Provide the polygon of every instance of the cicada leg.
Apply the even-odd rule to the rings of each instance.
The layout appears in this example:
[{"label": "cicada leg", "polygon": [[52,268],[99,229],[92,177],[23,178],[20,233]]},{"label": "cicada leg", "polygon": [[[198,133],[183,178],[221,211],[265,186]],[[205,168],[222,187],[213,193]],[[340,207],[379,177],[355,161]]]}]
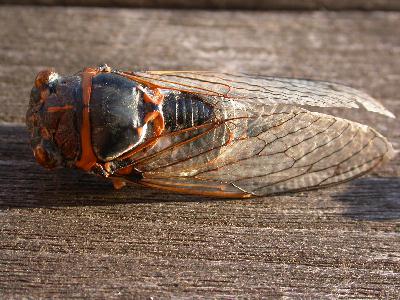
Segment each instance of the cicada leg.
[{"label": "cicada leg", "polygon": [[[110,177],[112,181],[113,185],[115,189],[120,189],[126,185],[126,181],[123,177],[127,177],[134,181],[141,179],[142,179],[141,173],[135,169],[132,165],[116,170],[114,174],[117,175],[114,177]],[[117,177],[117,176],[121,176],[121,177]]]},{"label": "cicada leg", "polygon": [[123,179],[114,177],[112,179],[111,177],[112,184],[113,182],[114,189],[118,190],[119,189],[123,188],[126,184],[126,183]]},{"label": "cicada leg", "polygon": [[89,171],[97,175],[104,177],[108,177],[109,175],[109,174],[106,170],[103,165],[99,163],[95,163],[91,168]]}]

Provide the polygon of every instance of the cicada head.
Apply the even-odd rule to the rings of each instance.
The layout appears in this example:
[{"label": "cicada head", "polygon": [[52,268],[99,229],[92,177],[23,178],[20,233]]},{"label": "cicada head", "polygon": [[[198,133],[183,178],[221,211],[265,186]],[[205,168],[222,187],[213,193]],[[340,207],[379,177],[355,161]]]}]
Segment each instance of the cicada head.
[{"label": "cicada head", "polygon": [[30,132],[31,140],[31,146],[36,160],[43,166],[47,168],[54,168],[60,166],[65,166],[74,161],[79,152],[79,137],[76,118],[77,112],[80,108],[80,77],[78,76],[63,78],[52,70],[45,70],[38,73],[35,80],[34,86],[31,91],[29,106],[26,116],[26,123]]}]

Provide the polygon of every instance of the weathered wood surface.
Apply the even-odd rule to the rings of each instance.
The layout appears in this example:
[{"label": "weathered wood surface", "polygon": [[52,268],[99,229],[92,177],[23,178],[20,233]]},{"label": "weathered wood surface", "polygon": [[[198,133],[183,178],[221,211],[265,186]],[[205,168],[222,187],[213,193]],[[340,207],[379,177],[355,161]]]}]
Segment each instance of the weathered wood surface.
[{"label": "weathered wood surface", "polygon": [[[0,298],[35,297],[150,298],[205,296],[219,298],[276,296],[326,298],[398,298],[400,286],[400,156],[369,176],[335,188],[292,195],[246,200],[225,201],[169,194],[143,189],[125,189],[115,192],[109,183],[82,173],[64,170],[48,172],[39,167],[32,158],[23,121],[30,88],[36,72],[52,65],[61,73],[72,73],[85,66],[106,62],[118,68],[187,69],[207,69],[317,78],[345,83],[365,90],[379,99],[400,117],[399,81],[400,77],[400,13],[331,13],[221,12],[64,8],[0,7],[0,119],[3,123],[0,131]],[[400,125],[398,120],[387,124],[378,116],[361,117],[390,138],[396,150],[400,147]]]},{"label": "weathered wood surface", "polygon": [[261,10],[265,9],[270,10],[313,10],[317,9],[338,10],[383,10],[387,11],[394,10],[400,10],[400,2],[397,0],[309,0],[248,0],[226,0],[222,1],[218,0],[199,0],[195,1],[179,0],[115,0],[111,1],[107,0],[0,0],[0,3],[10,4],[39,5],[51,5],[94,6],[117,7],[115,6],[128,7],[161,8],[175,8],[198,9],[242,9]]}]

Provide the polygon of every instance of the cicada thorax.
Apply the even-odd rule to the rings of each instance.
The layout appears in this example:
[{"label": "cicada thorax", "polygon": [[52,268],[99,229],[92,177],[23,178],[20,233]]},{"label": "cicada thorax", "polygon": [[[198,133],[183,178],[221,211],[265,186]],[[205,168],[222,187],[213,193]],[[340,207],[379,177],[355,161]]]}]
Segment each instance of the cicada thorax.
[{"label": "cicada thorax", "polygon": [[98,159],[103,162],[111,161],[135,146],[143,140],[143,137],[137,129],[145,125],[144,119],[147,112],[151,111],[151,106],[144,103],[136,82],[112,73],[101,73],[93,77],[92,82],[90,102],[90,116],[91,138],[92,146],[95,154]]},{"label": "cicada thorax", "polygon": [[[115,73],[101,73],[93,77],[90,104],[90,115],[91,135],[93,150],[100,161],[107,162],[117,159],[122,155],[157,135],[156,129],[152,121],[151,123],[145,118],[156,111],[163,117],[163,132],[171,132],[203,124],[213,118],[213,108],[205,103],[199,96],[177,92],[167,91],[159,91],[163,98],[159,105],[146,101],[144,93],[151,93],[151,91],[131,80]],[[147,98],[153,95],[147,94]]]},{"label": "cicada thorax", "polygon": [[[122,170],[124,163],[134,166],[137,156],[130,160],[130,153],[134,153],[137,147],[145,148],[140,152],[140,156],[156,152],[173,142],[174,137],[173,133],[212,122],[215,118],[214,107],[206,103],[205,99],[201,96],[170,90],[160,90],[142,85],[133,80],[115,72],[104,72],[94,75],[91,81],[91,90],[89,106],[91,145],[98,164],[103,165],[108,175],[118,172],[130,173],[126,170]],[[192,131],[187,134],[187,139],[191,138]]]}]

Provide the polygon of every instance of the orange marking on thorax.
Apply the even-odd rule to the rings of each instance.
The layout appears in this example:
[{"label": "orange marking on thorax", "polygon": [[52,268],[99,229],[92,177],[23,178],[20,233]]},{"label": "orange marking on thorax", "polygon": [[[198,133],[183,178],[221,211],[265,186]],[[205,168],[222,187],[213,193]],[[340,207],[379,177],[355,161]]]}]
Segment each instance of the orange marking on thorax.
[{"label": "orange marking on thorax", "polygon": [[[156,110],[155,111],[148,113],[145,117],[144,122],[147,123],[151,121],[153,121],[154,127],[154,133],[156,137],[160,135],[164,131],[165,127],[165,124],[163,115],[160,111]],[[163,103],[164,97],[164,96],[157,87],[152,90],[154,95],[152,98],[149,94],[144,93],[144,102],[151,103],[158,106]]]},{"label": "orange marking on thorax", "polygon": [[66,106],[53,107],[49,107],[47,110],[47,112],[58,112],[62,111],[71,110],[74,108],[73,105],[64,105]]},{"label": "orange marking on thorax", "polygon": [[158,111],[152,111],[154,112],[147,113],[145,117],[144,122],[147,123],[153,121],[154,123],[154,130],[155,136],[159,136],[164,131],[165,127],[164,119],[162,114]]},{"label": "orange marking on thorax", "polygon": [[[143,89],[140,89],[143,93],[144,96],[143,99],[145,103],[151,103],[157,106],[157,110],[153,110],[153,111],[146,114],[144,120],[145,125],[150,122],[153,122],[154,137],[157,138],[152,141],[148,143],[146,143],[146,147],[149,149],[155,145],[158,141],[157,137],[159,137],[164,131],[165,127],[165,123],[163,115],[159,107],[162,103],[164,99],[164,95],[160,91],[158,88],[152,88],[153,96],[148,95]],[[144,131],[143,126],[136,129],[138,134],[142,139],[142,135]],[[137,153],[134,151],[130,151],[128,156],[126,153],[121,159],[127,158],[133,154],[130,153]]]},{"label": "orange marking on thorax", "polygon": [[153,91],[154,95],[153,97],[149,96],[148,94],[144,93],[144,102],[151,103],[156,104],[154,105],[159,105],[163,102],[164,98],[164,97],[158,88],[155,88],[151,91]]},{"label": "orange marking on thorax", "polygon": [[84,106],[82,111],[83,115],[81,131],[81,145],[82,151],[80,160],[76,162],[76,167],[80,168],[86,171],[89,171],[97,161],[97,157],[94,153],[91,141],[90,115],[89,103],[90,101],[92,86],[92,79],[98,72],[97,70],[90,68],[86,68],[82,74],[82,101]]},{"label": "orange marking on thorax", "polygon": [[141,137],[143,133],[143,127],[138,127],[137,130],[138,136]]}]

